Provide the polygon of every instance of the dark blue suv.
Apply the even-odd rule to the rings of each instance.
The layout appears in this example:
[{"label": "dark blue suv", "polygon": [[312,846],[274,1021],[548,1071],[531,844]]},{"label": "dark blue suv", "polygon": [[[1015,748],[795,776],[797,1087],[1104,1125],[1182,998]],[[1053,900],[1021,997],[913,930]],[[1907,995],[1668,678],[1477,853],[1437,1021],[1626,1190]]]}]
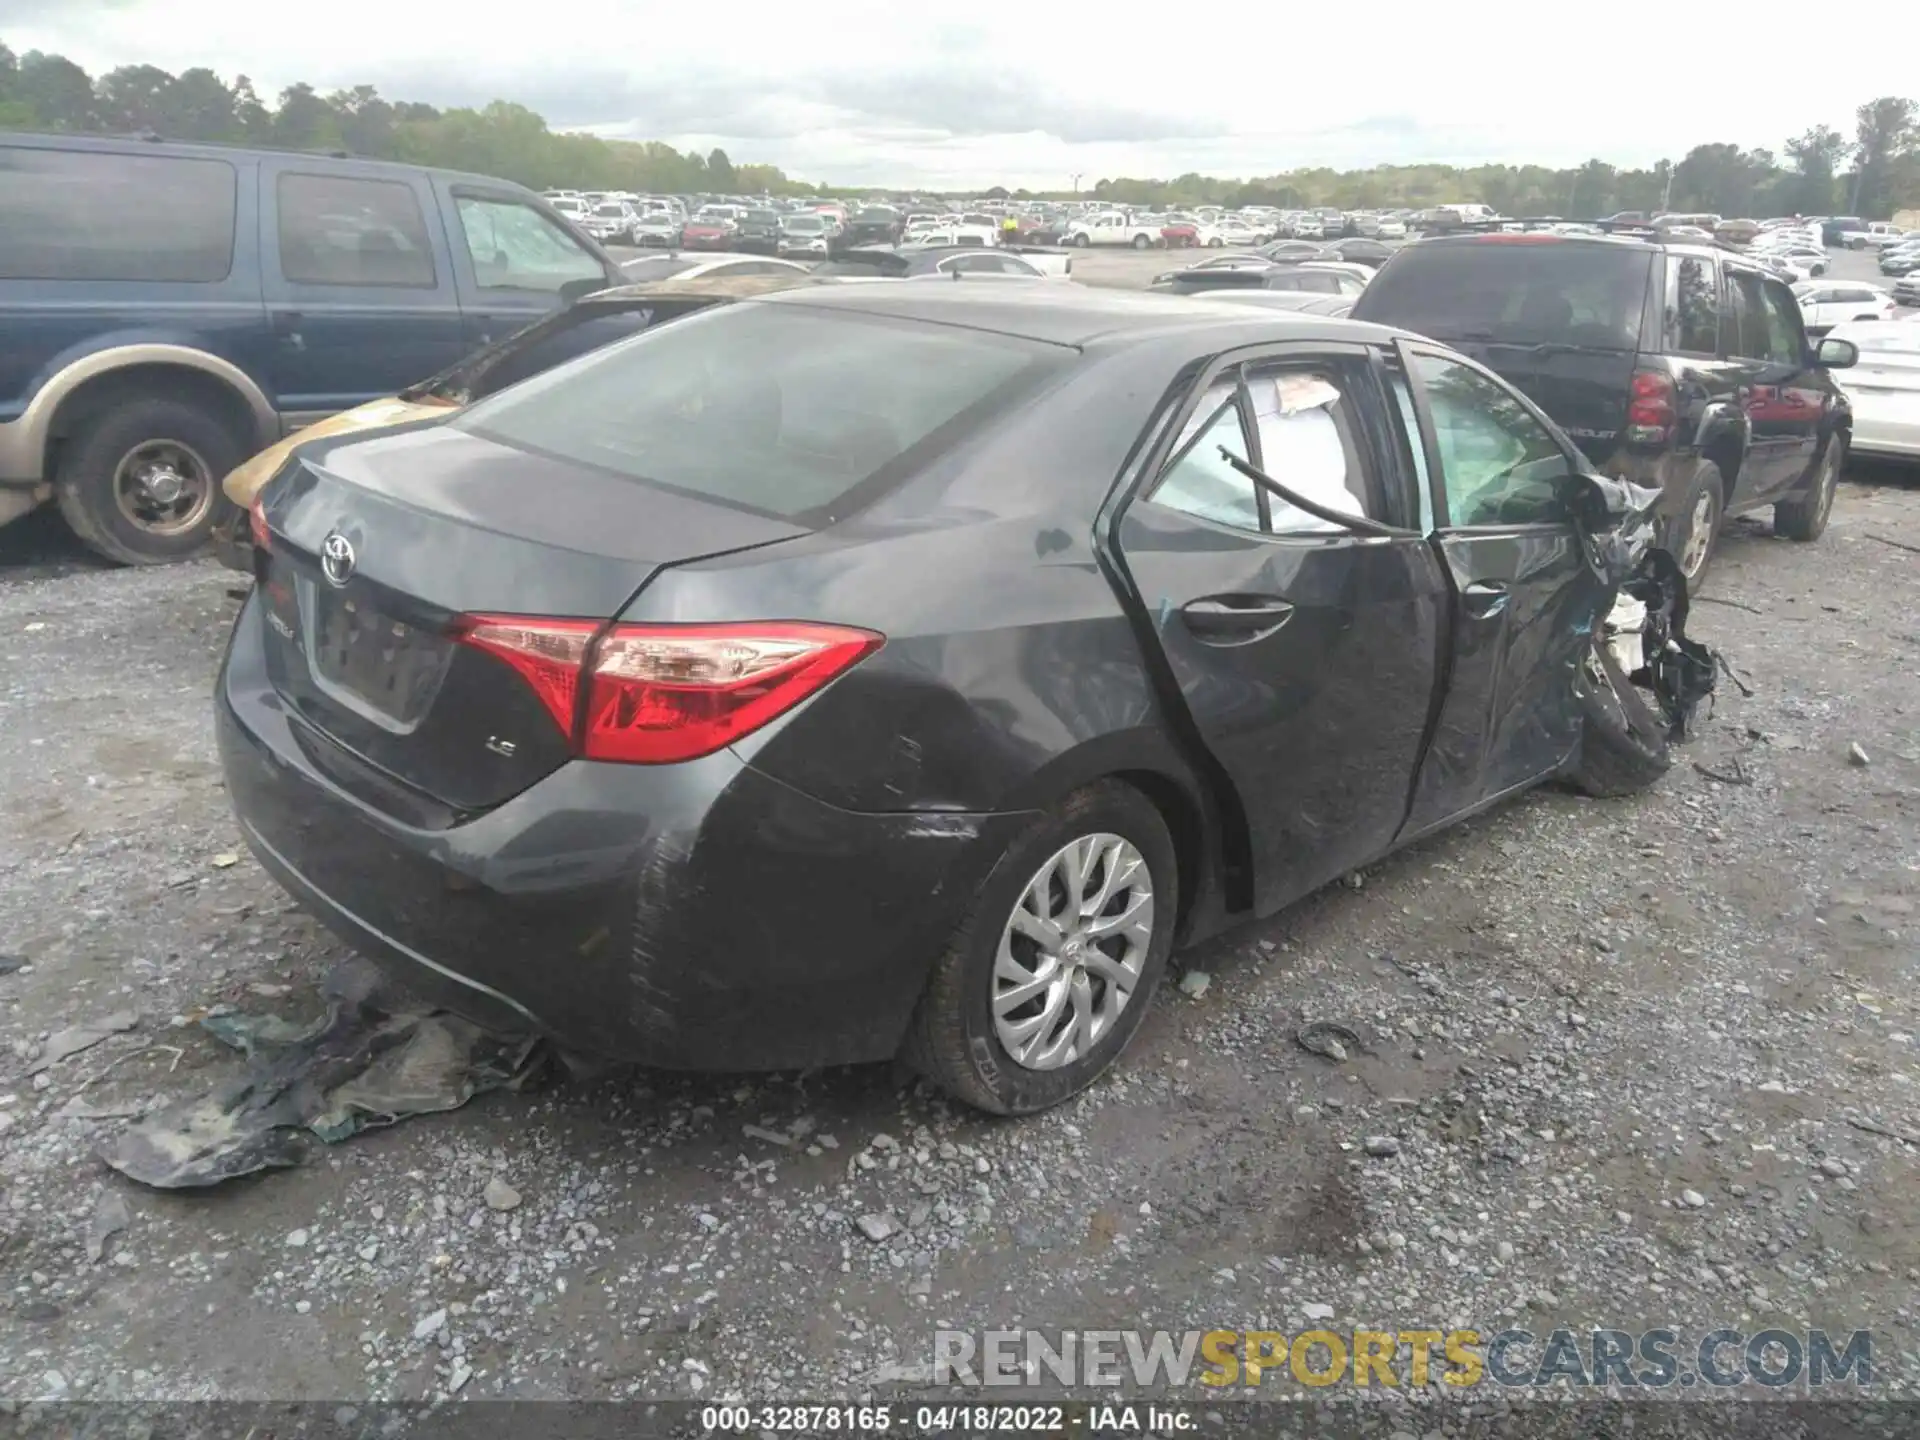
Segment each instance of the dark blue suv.
[{"label": "dark blue suv", "polygon": [[342,157],[117,138],[0,135],[0,525],[54,499],[79,537],[106,557],[126,563],[168,562],[199,550],[223,513],[220,478],[253,451],[310,421],[402,389],[579,295],[623,281],[617,262],[525,188],[486,177]]}]

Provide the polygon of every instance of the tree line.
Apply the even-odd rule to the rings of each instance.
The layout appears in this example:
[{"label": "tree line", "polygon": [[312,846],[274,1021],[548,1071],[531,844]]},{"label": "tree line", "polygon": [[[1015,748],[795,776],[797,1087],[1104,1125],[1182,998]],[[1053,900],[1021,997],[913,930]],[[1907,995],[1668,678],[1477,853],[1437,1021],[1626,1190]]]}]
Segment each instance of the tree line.
[{"label": "tree line", "polygon": [[[649,193],[846,194],[848,190],[796,181],[772,165],[736,164],[718,147],[704,156],[667,145],[556,132],[535,112],[504,99],[477,110],[389,100],[367,85],[323,94],[303,82],[289,85],[270,107],[244,74],[229,82],[202,66],[174,74],[153,65],[126,65],[95,77],[64,56],[31,50],[20,56],[0,42],[0,129],[159,134],[167,138],[334,150],[491,174],[536,188],[618,189]],[[1347,171],[1311,167],[1244,181],[1186,174],[1173,179],[1101,178],[1090,193],[1117,204],[1168,206],[1265,204],[1286,207],[1390,208],[1475,200],[1506,214],[1590,218],[1625,211],[1714,212],[1728,217],[1845,213],[1880,219],[1920,203],[1920,102],[1890,95],[1859,106],[1852,136],[1821,124],[1785,141],[1780,151],[1709,142],[1647,168],[1621,168],[1595,158],[1578,167],[1406,165]],[[1021,198],[1067,198],[1064,191],[1011,192]]]}]

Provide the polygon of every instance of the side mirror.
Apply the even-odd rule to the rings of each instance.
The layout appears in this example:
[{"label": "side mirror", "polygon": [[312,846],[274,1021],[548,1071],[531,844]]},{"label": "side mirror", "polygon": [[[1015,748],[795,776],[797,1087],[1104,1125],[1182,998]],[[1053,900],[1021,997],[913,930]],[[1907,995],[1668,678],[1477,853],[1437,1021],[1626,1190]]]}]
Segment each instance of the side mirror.
[{"label": "side mirror", "polygon": [[586,296],[622,282],[609,280],[603,277],[576,279],[563,283],[558,293],[562,306],[570,306]]},{"label": "side mirror", "polygon": [[1859,359],[1859,349],[1855,343],[1842,339],[1827,338],[1820,341],[1814,362],[1821,369],[1839,369],[1853,367]]}]

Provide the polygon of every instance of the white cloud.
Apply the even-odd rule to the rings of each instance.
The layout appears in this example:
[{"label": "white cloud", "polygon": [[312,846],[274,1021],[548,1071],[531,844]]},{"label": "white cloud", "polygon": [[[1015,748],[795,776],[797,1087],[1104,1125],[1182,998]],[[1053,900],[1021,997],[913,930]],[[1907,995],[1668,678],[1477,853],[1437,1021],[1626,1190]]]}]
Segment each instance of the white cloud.
[{"label": "white cloud", "polygon": [[57,49],[96,72],[133,61],[250,74],[264,95],[298,78],[323,88],[370,81],[391,97],[447,104],[519,99],[558,124],[728,150],[738,160],[768,160],[804,177],[947,186],[1065,186],[1073,175],[1265,174],[1296,167],[1418,161],[1645,164],[1713,139],[1771,148],[1815,122],[1851,130],[1853,107],[1877,95],[1914,90],[1913,71],[1889,46],[1852,47],[1845,66],[1804,65],[1790,38],[1805,31],[1806,11],[1771,0],[1743,5],[1737,23],[1693,27],[1681,12],[1563,11],[1507,0],[1301,8],[1255,4],[1182,8],[1052,3],[967,6],[961,25],[919,7],[866,0],[728,0],[720,5],[633,6],[626,0],[548,0],[532,12],[503,3],[460,8],[333,0],[317,25],[266,24],[256,0],[0,0],[0,36],[16,49]]}]

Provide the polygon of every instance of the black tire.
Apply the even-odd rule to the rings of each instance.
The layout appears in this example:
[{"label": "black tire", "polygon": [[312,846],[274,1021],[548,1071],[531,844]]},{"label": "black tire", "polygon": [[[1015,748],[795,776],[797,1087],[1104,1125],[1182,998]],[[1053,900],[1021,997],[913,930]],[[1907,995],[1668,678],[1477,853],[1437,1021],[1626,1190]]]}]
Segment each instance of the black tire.
[{"label": "black tire", "polygon": [[1622,671],[1607,645],[1597,643],[1576,671],[1576,690],[1582,721],[1580,751],[1568,778],[1575,787],[1593,797],[1616,797],[1638,793],[1652,786],[1670,769],[1672,757],[1661,720]]},{"label": "black tire", "polygon": [[1135,235],[1131,243],[1134,249],[1141,250],[1152,248],[1153,244],[1152,238],[1143,233]]},{"label": "black tire", "polygon": [[[902,1058],[941,1089],[983,1111],[1007,1116],[1032,1113],[1057,1105],[1088,1085],[1110,1066],[1136,1032],[1165,973],[1178,904],[1178,870],[1171,836],[1158,810],[1142,793],[1123,783],[1107,779],[1077,791],[1034,822],[1011,843],[974,900],[947,949],[935,965],[909,1027]],[[1101,833],[1118,835],[1140,852],[1151,880],[1154,917],[1151,938],[1131,996],[1087,1055],[1053,1069],[1029,1069],[1011,1057],[995,1031],[990,1004],[997,952],[1010,916],[1042,864],[1076,838]]]},{"label": "black tire", "polygon": [[[1690,596],[1698,594],[1716,551],[1727,491],[1721,470],[1715,462],[1703,460],[1698,465],[1684,495],[1681,509],[1673,524],[1670,548],[1680,562]],[[1691,567],[1687,562],[1695,541],[1695,531],[1704,525],[1704,548],[1698,552]]]},{"label": "black tire", "polygon": [[[233,508],[220,492],[220,482],[245,456],[245,444],[226,421],[191,401],[167,396],[133,396],[85,420],[61,456],[54,479],[56,498],[64,519],[83,543],[109,560],[128,565],[165,564],[187,559],[205,548],[216,524]],[[124,511],[117,498],[117,478],[124,462],[144,446],[175,445],[198,472],[193,484],[211,486],[205,502],[179,517],[179,525],[144,525]]]},{"label": "black tire", "polygon": [[1776,503],[1773,513],[1775,534],[1799,542],[1811,542],[1820,538],[1827,526],[1839,478],[1845,463],[1845,438],[1837,434],[1831,437],[1814,464],[1809,481],[1791,498]]}]

